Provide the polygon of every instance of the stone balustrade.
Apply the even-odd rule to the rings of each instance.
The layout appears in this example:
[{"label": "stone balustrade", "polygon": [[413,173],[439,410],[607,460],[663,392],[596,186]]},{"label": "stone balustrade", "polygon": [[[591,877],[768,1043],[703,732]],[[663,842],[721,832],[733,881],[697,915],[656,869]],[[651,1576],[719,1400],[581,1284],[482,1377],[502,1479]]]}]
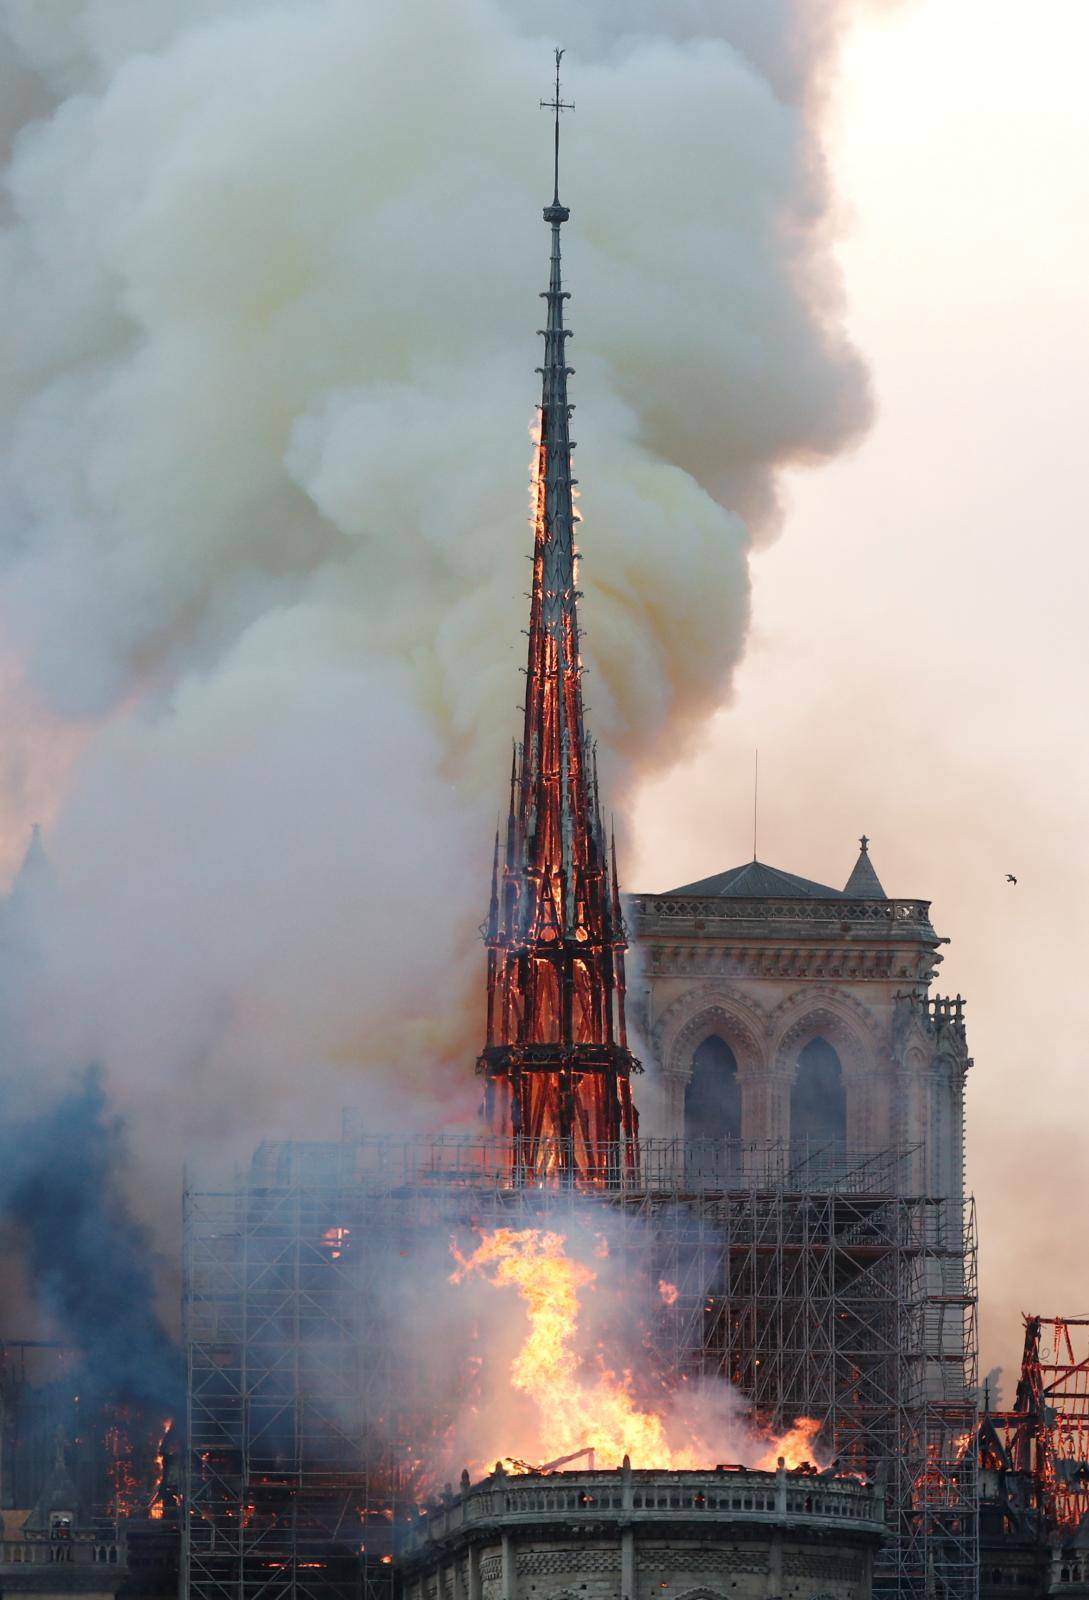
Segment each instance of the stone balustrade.
[{"label": "stone balustrade", "polygon": [[722,922],[778,925],[782,923],[848,925],[855,929],[876,928],[886,931],[890,928],[935,938],[929,915],[930,901],[896,899],[876,900],[776,898],[746,898],[723,896],[640,895],[624,897],[625,913],[638,921],[639,931],[647,937],[655,920],[673,924]]},{"label": "stone balustrade", "polygon": [[559,1517],[567,1521],[685,1522],[746,1521],[850,1526],[880,1533],[884,1528],[884,1498],[878,1490],[855,1479],[781,1471],[777,1473],[726,1467],[700,1472],[675,1472],[629,1469],[518,1475],[496,1474],[460,1493],[427,1508],[404,1544],[406,1553],[449,1538],[464,1529],[493,1523],[511,1526]]},{"label": "stone balustrade", "polygon": [[797,1600],[870,1600],[873,1554],[886,1536],[883,1495],[872,1486],[855,1479],[803,1472],[764,1472],[727,1466],[705,1471],[632,1470],[626,1462],[621,1470],[509,1475],[502,1471],[429,1507],[402,1540],[399,1561],[404,1600],[598,1600],[661,1600],[670,1593],[761,1600],[789,1594]]}]

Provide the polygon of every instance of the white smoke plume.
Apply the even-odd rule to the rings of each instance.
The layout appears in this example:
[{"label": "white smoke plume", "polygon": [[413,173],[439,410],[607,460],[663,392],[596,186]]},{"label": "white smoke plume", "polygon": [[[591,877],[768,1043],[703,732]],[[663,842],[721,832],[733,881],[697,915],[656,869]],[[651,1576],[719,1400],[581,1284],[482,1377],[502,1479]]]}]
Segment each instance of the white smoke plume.
[{"label": "white smoke plume", "polygon": [[568,46],[562,185],[582,505],[589,721],[602,742],[607,793],[619,807],[640,774],[675,757],[728,687],[746,635],[748,548],[777,529],[777,471],[834,454],[867,422],[866,378],[843,336],[817,109],[846,7],[824,0],[630,0],[593,6],[556,0],[547,13],[517,0],[0,0],[4,170],[0,275],[5,311],[0,358],[0,680],[7,735],[2,774],[9,861],[34,815],[44,820],[55,885],[8,934],[5,1055],[33,1102],[94,1060],[131,1128],[141,1206],[164,1229],[173,1222],[183,1154],[239,1155],[262,1133],[329,1135],[343,1104],[362,1103],[371,1127],[462,1125],[473,1115],[490,837],[517,719],[526,601],[528,443],[548,242],[539,211],[550,196],[551,135],[542,112],[553,42]]}]

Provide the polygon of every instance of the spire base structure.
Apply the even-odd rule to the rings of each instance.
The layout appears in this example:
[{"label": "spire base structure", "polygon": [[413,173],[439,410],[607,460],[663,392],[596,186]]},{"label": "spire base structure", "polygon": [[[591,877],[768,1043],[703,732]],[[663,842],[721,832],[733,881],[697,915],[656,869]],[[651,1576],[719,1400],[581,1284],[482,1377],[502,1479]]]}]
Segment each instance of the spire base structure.
[{"label": "spire base structure", "polygon": [[[542,213],[552,232],[540,409],[540,432],[534,465],[534,549],[523,739],[515,752],[508,821],[484,933],[487,950],[487,1039],[476,1066],[484,1081],[484,1114],[488,1128],[510,1143],[512,1179],[517,1182],[565,1181],[594,1187],[618,1183],[637,1163],[637,1118],[629,1080],[641,1068],[626,1044],[624,953],[627,945],[615,868],[601,813],[595,747],[584,726],[577,603],[574,507],[566,357],[559,229],[571,213],[558,199],[558,153],[554,200]],[[555,108],[559,120],[558,51]]]}]

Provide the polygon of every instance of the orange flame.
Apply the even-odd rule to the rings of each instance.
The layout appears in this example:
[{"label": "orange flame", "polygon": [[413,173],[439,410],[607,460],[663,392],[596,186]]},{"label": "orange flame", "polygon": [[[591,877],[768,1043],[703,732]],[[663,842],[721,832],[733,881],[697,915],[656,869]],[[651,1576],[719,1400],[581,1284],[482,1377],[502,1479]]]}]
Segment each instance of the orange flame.
[{"label": "orange flame", "polygon": [[540,412],[536,409],[529,427],[529,437],[534,450],[529,465],[530,474],[529,501],[530,510],[529,521],[531,526],[536,526],[540,513],[541,455],[542,429]]},{"label": "orange flame", "polygon": [[[633,1393],[632,1373],[610,1371],[600,1352],[587,1364],[578,1349],[580,1292],[597,1282],[594,1268],[567,1255],[565,1235],[548,1230],[500,1228],[483,1235],[477,1248],[467,1257],[452,1246],[457,1265],[449,1280],[457,1285],[474,1273],[496,1288],[515,1287],[528,1312],[529,1333],[510,1366],[510,1386],[533,1401],[545,1433],[543,1441],[551,1458],[559,1459],[592,1448],[601,1467],[619,1466],[625,1454],[638,1466],[667,1470],[696,1470],[716,1464],[716,1445],[688,1435],[683,1444],[670,1440],[666,1415],[642,1409]],[[787,1433],[773,1441],[750,1432],[748,1453],[760,1452],[755,1467],[773,1471],[780,1457],[792,1468],[814,1460],[819,1421],[801,1417]],[[677,1287],[662,1279],[658,1289],[668,1304],[667,1290],[677,1297]]]},{"label": "orange flame", "polygon": [[113,1420],[103,1434],[107,1461],[106,1474],[110,1489],[109,1510],[111,1516],[121,1518],[133,1515],[139,1495],[139,1487],[135,1465],[133,1443],[129,1427],[129,1413],[123,1408],[117,1408],[113,1413]]},{"label": "orange flame", "polygon": [[156,1465],[156,1480],[151,1503],[149,1509],[150,1520],[163,1520],[165,1515],[165,1506],[163,1496],[166,1467],[166,1441],[173,1427],[173,1418],[169,1417],[163,1420],[159,1430],[159,1441],[156,1451],[155,1461]]},{"label": "orange flame", "polygon": [[774,1471],[780,1457],[789,1469],[797,1469],[804,1466],[815,1466],[818,1453],[816,1438],[821,1426],[819,1420],[803,1417],[795,1420],[793,1426],[769,1444],[765,1452],[751,1464],[758,1470]]},{"label": "orange flame", "polygon": [[332,1225],[325,1229],[321,1237],[321,1243],[331,1262],[341,1259],[350,1240],[350,1229],[344,1226]]}]

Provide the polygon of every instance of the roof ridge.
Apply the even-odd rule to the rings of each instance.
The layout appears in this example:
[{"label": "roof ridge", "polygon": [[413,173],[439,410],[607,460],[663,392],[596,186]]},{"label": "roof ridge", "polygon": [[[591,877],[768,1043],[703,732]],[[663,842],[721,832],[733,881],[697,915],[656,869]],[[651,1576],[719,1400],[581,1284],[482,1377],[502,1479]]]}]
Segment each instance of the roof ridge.
[{"label": "roof ridge", "polygon": [[707,878],[664,891],[668,894],[695,894],[739,898],[784,898],[841,899],[845,897],[841,890],[764,863],[755,858],[742,864]]}]

